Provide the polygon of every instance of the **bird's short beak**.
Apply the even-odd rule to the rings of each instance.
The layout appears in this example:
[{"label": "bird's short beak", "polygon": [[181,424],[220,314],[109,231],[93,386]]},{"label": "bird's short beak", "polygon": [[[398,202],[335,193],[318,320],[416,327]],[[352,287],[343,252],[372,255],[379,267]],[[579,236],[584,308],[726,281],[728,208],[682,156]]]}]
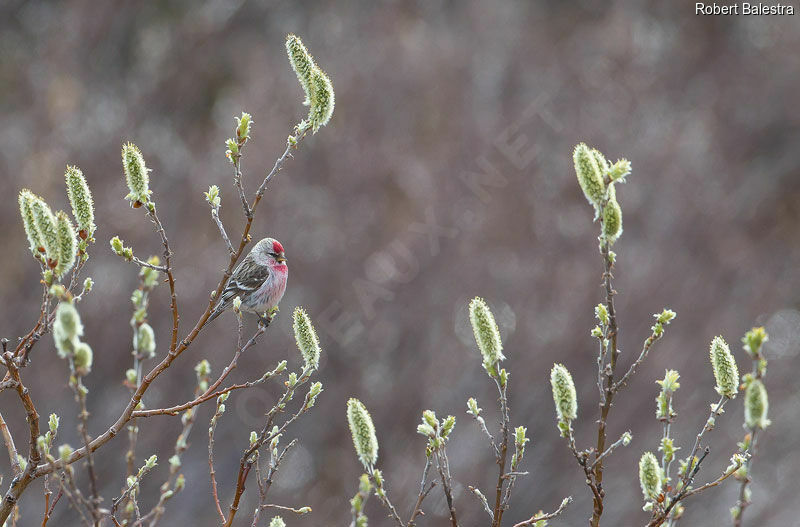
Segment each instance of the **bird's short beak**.
[{"label": "bird's short beak", "polygon": [[287,258],[285,258],[285,255],[282,251],[282,253],[280,253],[276,259],[277,262],[282,263],[287,261]]}]

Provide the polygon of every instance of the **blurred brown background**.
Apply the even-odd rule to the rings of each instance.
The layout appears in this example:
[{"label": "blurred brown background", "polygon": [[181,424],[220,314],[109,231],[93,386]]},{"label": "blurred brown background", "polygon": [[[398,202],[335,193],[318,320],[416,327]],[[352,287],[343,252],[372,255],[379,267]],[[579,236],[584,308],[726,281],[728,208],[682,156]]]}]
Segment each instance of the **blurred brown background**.
[{"label": "blurred brown background", "polygon": [[[67,208],[62,175],[67,163],[81,166],[97,198],[97,241],[86,269],[97,289],[80,304],[96,364],[89,379],[92,435],[105,431],[128,400],[122,372],[130,366],[130,292],[136,285],[136,269],[111,255],[107,239],[118,233],[142,258],[161,249],[144,213],[127,208],[119,151],[124,140],[136,141],[153,171],[150,184],[175,251],[183,333],[193,325],[228,258],[201,194],[212,182],[222,186],[224,220],[233,238],[243,224],[223,146],[241,109],[254,114],[254,140],[244,159],[246,186],[254,190],[306,109],[283,49],[285,34],[296,31],[332,78],[338,103],[331,124],[306,142],[270,187],[253,229],[257,238],[271,234],[285,243],[291,266],[290,285],[275,327],[243,359],[233,379],[251,379],[286,356],[297,366],[289,315],[296,304],[310,309],[325,348],[320,378],[326,387],[317,407],[287,434],[301,441],[281,470],[270,502],[315,509],[307,518],[284,517],[289,525],[345,525],[360,471],[345,424],[345,400],[356,395],[372,410],[381,444],[379,465],[403,517],[412,507],[424,458],[424,439],[414,432],[423,408],[459,417],[449,453],[457,485],[456,505],[466,526],[485,524],[484,514],[465,486],[492,487],[496,469],[483,437],[464,413],[467,396],[475,396],[490,418],[496,416],[494,388],[481,368],[466,317],[465,303],[475,294],[487,297],[503,327],[511,384],[512,421],[529,427],[528,476],[517,483],[508,524],[555,507],[569,493],[577,500],[554,525],[583,525],[590,511],[589,491],[556,428],[547,372],[554,361],[566,363],[577,380],[580,402],[579,441],[586,446],[595,432],[596,400],[592,309],[601,298],[597,227],[574,178],[570,151],[584,140],[611,157],[629,157],[635,170],[619,193],[625,220],[616,273],[624,367],[634,358],[652,323],[651,314],[669,305],[679,316],[614,408],[609,428],[615,438],[630,426],[635,441],[609,461],[605,525],[642,525],[645,521],[635,464],[643,450],[655,450],[661,429],[654,417],[655,382],[668,366],[681,371],[676,435],[685,456],[715,394],[706,348],[714,334],[726,337],[744,369],[749,367],[738,340],[753,324],[767,325],[772,428],[762,437],[747,525],[800,525],[793,481],[798,470],[798,379],[800,336],[800,111],[798,104],[800,30],[795,16],[699,17],[690,2],[373,1],[369,2],[96,2],[75,0],[65,2],[5,1],[0,9],[0,172],[7,205],[0,210],[4,254],[0,284],[2,335],[15,340],[33,325],[40,295],[36,266],[28,254],[14,196],[27,186],[58,208]],[[217,468],[223,502],[229,503],[240,451],[281,388],[276,383],[232,397],[217,434]],[[206,356],[220,372],[235,345],[235,319],[226,314],[148,391],[147,406],[175,404],[190,395],[195,362]],[[210,408],[203,408],[183,462],[188,488],[171,502],[164,525],[216,525],[209,490],[205,437]],[[79,445],[66,371],[47,336],[23,374],[44,416],[53,410],[63,417],[60,441]],[[144,485],[143,507],[153,502],[180,426],[176,418],[156,417],[141,422],[140,456],[158,453],[162,463]],[[736,400],[710,436],[712,452],[699,478],[708,481],[725,467],[743,432],[741,400]],[[726,525],[739,486],[730,483],[687,502],[686,525]],[[123,486],[124,437],[103,448],[97,455],[106,505]],[[170,325],[166,286],[155,293],[150,312],[163,355]],[[444,502],[437,490],[429,498],[421,525],[447,525]],[[22,444],[25,424],[13,394],[3,393],[0,404]],[[39,482],[23,498],[24,526],[41,522]],[[78,519],[63,502],[52,525],[74,525]],[[369,503],[371,525],[390,525],[377,501]],[[246,495],[244,514],[254,506],[254,482]],[[8,474],[7,456],[0,456],[0,473]]]}]

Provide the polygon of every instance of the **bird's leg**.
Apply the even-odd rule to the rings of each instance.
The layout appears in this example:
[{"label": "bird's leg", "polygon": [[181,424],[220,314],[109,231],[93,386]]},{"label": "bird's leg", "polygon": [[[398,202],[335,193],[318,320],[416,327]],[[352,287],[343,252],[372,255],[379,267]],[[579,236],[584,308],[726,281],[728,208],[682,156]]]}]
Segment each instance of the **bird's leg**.
[{"label": "bird's leg", "polygon": [[274,307],[267,312],[259,315],[259,327],[264,328],[262,329],[267,329],[272,321],[275,317],[278,311],[277,307]]}]

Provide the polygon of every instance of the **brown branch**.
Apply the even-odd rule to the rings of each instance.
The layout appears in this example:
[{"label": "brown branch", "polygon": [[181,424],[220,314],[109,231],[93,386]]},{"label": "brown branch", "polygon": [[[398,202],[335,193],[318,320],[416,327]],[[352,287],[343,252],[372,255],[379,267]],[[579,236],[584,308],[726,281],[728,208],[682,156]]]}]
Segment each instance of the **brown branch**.
[{"label": "brown branch", "polygon": [[425,515],[421,508],[422,503],[427,496],[436,484],[436,482],[432,481],[426,490],[426,484],[431,464],[431,456],[426,456],[426,461],[421,480],[420,485],[419,493],[409,520],[406,527],[412,527],[416,525],[415,520],[418,515]]},{"label": "brown branch", "polygon": [[[610,345],[609,361],[603,369],[605,377],[605,387],[604,394],[601,400],[595,455],[599,456],[606,448],[607,432],[607,419],[612,405],[614,394],[614,375],[619,354],[617,343],[618,329],[613,297],[617,293],[613,290],[612,283],[613,276],[612,272],[613,264],[610,253],[610,244],[606,238],[601,244],[600,248],[604,263],[603,283],[606,295],[606,308],[609,316],[608,331],[609,347]],[[603,470],[602,459],[592,469],[594,490],[593,513],[590,522],[591,527],[598,527],[603,511],[604,492],[602,492]]]},{"label": "brown branch", "polygon": [[211,483],[212,495],[217,511],[223,524],[227,521],[223,513],[218,495],[213,458],[214,434],[218,420],[222,416],[223,412],[221,408],[224,402],[218,399],[216,411],[211,420],[208,432],[208,460],[210,479]]},{"label": "brown branch", "polygon": [[307,382],[313,370],[307,367],[302,372],[296,383],[290,387],[287,382],[286,389],[278,401],[267,413],[265,423],[256,441],[245,450],[240,460],[240,465],[236,481],[236,486],[233,500],[230,506],[227,520],[223,527],[231,527],[233,521],[238,510],[241,497],[245,489],[246,482],[254,461],[251,457],[259,448],[279,435],[295,420],[309,409],[309,398],[307,393],[302,407],[298,410],[281,426],[276,430],[272,431],[274,419],[277,415],[293,397],[295,390]]},{"label": "brown branch", "polygon": [[[499,447],[499,453],[497,457],[498,471],[498,475],[496,487],[496,496],[493,517],[492,527],[499,527],[501,522],[504,509],[502,505],[503,493],[503,486],[505,482],[505,477],[508,448],[509,413],[507,399],[507,383],[501,386],[499,379],[495,378],[495,382],[499,392],[499,396],[501,413],[501,441]],[[498,371],[499,364],[495,366],[495,371]],[[452,516],[455,526],[455,517],[453,512]]]}]

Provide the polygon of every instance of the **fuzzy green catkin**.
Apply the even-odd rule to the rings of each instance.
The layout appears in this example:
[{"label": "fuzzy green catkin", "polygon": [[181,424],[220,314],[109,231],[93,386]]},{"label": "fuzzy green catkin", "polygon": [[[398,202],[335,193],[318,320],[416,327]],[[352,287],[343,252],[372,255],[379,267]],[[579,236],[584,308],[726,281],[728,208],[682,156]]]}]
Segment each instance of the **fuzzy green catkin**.
[{"label": "fuzzy green catkin", "polygon": [[91,348],[86,342],[79,342],[75,347],[73,358],[73,363],[75,368],[75,372],[79,375],[84,376],[90,373],[93,361],[93,353]]},{"label": "fuzzy green catkin", "polygon": [[55,218],[47,204],[41,198],[35,198],[30,201],[30,205],[34,220],[34,224],[38,233],[47,258],[53,261],[53,266],[58,259],[59,253],[58,237]]},{"label": "fuzzy green catkin", "polygon": [[587,199],[594,207],[597,212],[605,195],[605,187],[601,168],[598,164],[598,159],[593,150],[588,147],[585,143],[580,143],[575,148],[573,154],[574,166],[579,184]]},{"label": "fuzzy green catkin", "polygon": [[59,211],[56,216],[56,224],[58,247],[59,249],[56,267],[53,270],[56,275],[61,277],[72,268],[76,260],[77,246],[77,238],[71,220],[65,212]]},{"label": "fuzzy green catkin", "polygon": [[32,209],[32,204],[33,200],[38,199],[29,189],[23,189],[19,194],[18,201],[24,229],[28,240],[31,252],[36,256],[39,254],[39,247],[43,248],[43,242],[36,226],[35,219]]},{"label": "fuzzy green catkin", "polygon": [[304,102],[305,106],[311,104],[311,97],[312,89],[311,85],[312,79],[312,73],[316,66],[314,60],[302,42],[300,38],[293,34],[288,34],[286,40],[286,48],[288,57],[291,65],[297,76],[299,82],[304,91],[306,97]]},{"label": "fuzzy green catkin", "polygon": [[376,463],[378,455],[378,443],[373,422],[369,413],[364,405],[358,399],[350,398],[347,404],[347,418],[357,456],[365,468],[371,467]]},{"label": "fuzzy green catkin", "polygon": [[622,213],[621,208],[617,200],[614,185],[612,184],[608,188],[609,196],[603,211],[603,235],[611,245],[622,235]]},{"label": "fuzzy green catkin", "polygon": [[745,393],[745,423],[748,428],[757,428],[764,429],[771,423],[767,417],[768,411],[768,398],[766,389],[762,381],[758,379],[753,379],[747,386]]},{"label": "fuzzy green catkin", "polygon": [[554,402],[559,421],[568,421],[576,419],[577,415],[577,396],[573,380],[568,370],[561,364],[554,364],[551,373],[550,378]]},{"label": "fuzzy green catkin", "polygon": [[716,382],[716,391],[722,396],[729,398],[734,398],[738,391],[739,379],[738,368],[727,344],[721,336],[713,338],[710,348],[709,354]]},{"label": "fuzzy green catkin", "polygon": [[142,323],[134,333],[133,342],[134,349],[140,353],[152,358],[155,354],[156,344],[154,332],[153,328],[148,323]]},{"label": "fuzzy green catkin", "polygon": [[74,305],[70,302],[61,302],[58,306],[54,323],[53,324],[53,335],[55,343],[59,356],[63,358],[73,353],[79,337],[83,335],[83,326],[78,312]]},{"label": "fuzzy green catkin", "polygon": [[286,525],[283,519],[279,516],[274,516],[271,520],[269,524],[269,527],[286,527]]},{"label": "fuzzy green catkin", "polygon": [[139,148],[134,144],[129,142],[124,144],[122,148],[122,157],[123,167],[127,185],[130,191],[126,198],[130,200],[134,207],[147,203],[150,195],[149,184],[149,171],[146,167],[143,156]]},{"label": "fuzzy green catkin", "polygon": [[483,359],[483,365],[489,371],[497,363],[505,359],[502,350],[502,342],[499,330],[494,317],[485,301],[481,297],[476,297],[469,303],[469,316],[475,339]]},{"label": "fuzzy green catkin", "polygon": [[596,149],[592,149],[592,154],[594,157],[600,172],[601,177],[604,177],[608,172],[610,167],[608,162],[605,157],[600,151]]},{"label": "fuzzy green catkin", "polygon": [[320,127],[325,125],[329,122],[334,110],[335,104],[335,96],[331,82],[327,74],[317,67],[312,69],[311,78],[311,90],[310,109],[308,119],[311,124],[313,133],[316,133]]},{"label": "fuzzy green catkin", "polygon": [[321,351],[319,339],[309,317],[303,308],[297,306],[293,313],[293,327],[296,344],[303,358],[306,370],[310,368],[314,370],[318,368]]},{"label": "fuzzy green catkin", "polygon": [[94,207],[92,195],[84,176],[79,168],[75,166],[68,166],[65,173],[65,178],[68,196],[72,209],[73,215],[77,223],[79,235],[82,239],[91,238],[95,229],[94,218]]},{"label": "fuzzy green catkin", "polygon": [[653,453],[649,452],[645,452],[640,459],[639,464],[639,478],[640,484],[643,494],[645,500],[651,500],[656,498],[660,492],[662,481],[662,476],[658,461]]}]

